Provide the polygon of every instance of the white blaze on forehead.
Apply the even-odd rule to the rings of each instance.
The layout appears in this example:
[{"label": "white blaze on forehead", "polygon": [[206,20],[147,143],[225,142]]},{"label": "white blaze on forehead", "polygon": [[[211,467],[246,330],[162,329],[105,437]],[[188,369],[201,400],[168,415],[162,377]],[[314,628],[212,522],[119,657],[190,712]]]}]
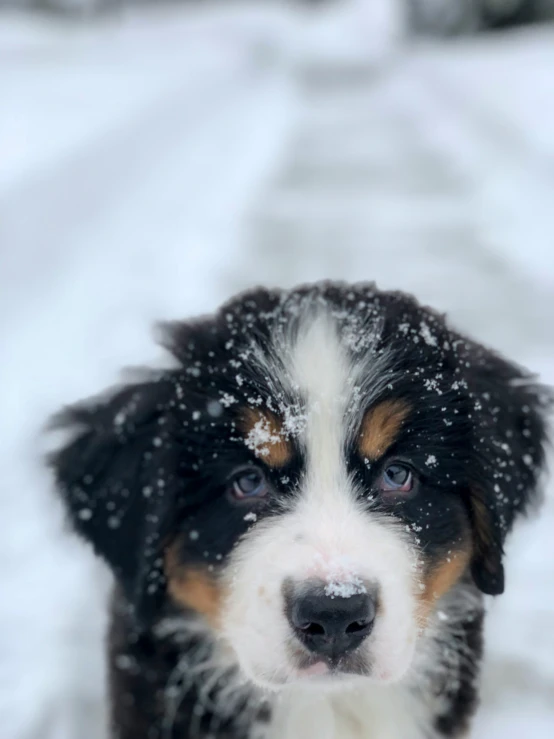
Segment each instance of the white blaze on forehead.
[{"label": "white blaze on forehead", "polygon": [[292,353],[290,370],[292,382],[296,385],[305,404],[305,426],[303,436],[307,457],[307,491],[315,492],[320,496],[332,494],[336,487],[346,482],[346,477],[343,452],[346,434],[346,405],[352,381],[352,367],[347,353],[341,344],[335,322],[327,314],[319,314],[309,322],[307,318],[300,328]]},{"label": "white blaze on forehead", "polygon": [[[368,509],[367,503],[348,475],[345,447],[359,431],[364,409],[374,402],[393,379],[390,356],[377,348],[376,331],[364,343],[362,352],[351,346],[344,329],[344,317],[319,303],[312,303],[285,314],[275,330],[272,346],[255,351],[255,357],[275,394],[270,401],[283,421],[284,431],[303,447],[304,473],[283,514],[260,521],[236,547],[229,570],[224,635],[237,654],[240,665],[251,680],[275,688],[299,677],[299,665],[290,647],[296,643],[284,607],[283,585],[289,581],[300,583],[314,579],[323,580],[325,593],[330,597],[349,598],[377,588],[382,606],[371,635],[360,648],[358,657],[368,665],[375,680],[399,679],[411,663],[417,633],[414,558],[406,535],[395,522]],[[360,330],[369,326],[361,321]]]}]

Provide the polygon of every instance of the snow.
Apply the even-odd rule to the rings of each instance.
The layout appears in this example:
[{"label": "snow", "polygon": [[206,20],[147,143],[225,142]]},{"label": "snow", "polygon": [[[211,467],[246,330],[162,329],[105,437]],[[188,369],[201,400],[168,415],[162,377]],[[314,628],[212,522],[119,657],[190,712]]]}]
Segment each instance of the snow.
[{"label": "snow", "polygon": [[367,590],[361,579],[353,576],[352,576],[347,580],[333,580],[327,583],[324,589],[325,595],[326,595],[332,598],[342,598],[347,599],[358,594],[363,594],[367,592]]},{"label": "snow", "polygon": [[247,435],[245,440],[246,446],[250,449],[257,455],[264,457],[270,455],[270,445],[279,444],[282,440],[281,432],[275,433],[269,419],[262,416],[254,425]]},{"label": "snow", "polygon": [[[298,13],[277,3],[228,3],[132,13],[79,26],[23,15],[3,15],[0,24],[0,161],[0,315],[2,358],[0,369],[0,528],[0,709],[2,739],[104,739],[103,639],[109,575],[82,544],[65,532],[62,515],[40,460],[43,421],[62,404],[93,393],[115,381],[122,366],[167,362],[151,340],[152,322],[207,312],[236,291],[260,283],[288,285],[324,277],[377,280],[381,286],[408,290],[449,315],[458,326],[538,371],[546,381],[554,382],[554,222],[552,217],[554,130],[554,29],[550,26],[449,44],[402,44],[400,4],[354,0],[348,5]],[[472,739],[550,738],[554,717],[554,494],[550,483],[541,516],[519,527],[508,546],[507,593],[490,605],[483,701]],[[287,430],[292,432],[304,420],[293,412]],[[434,338],[421,326],[424,342]]]},{"label": "snow", "polygon": [[423,339],[426,344],[430,346],[437,346],[437,339],[432,333],[429,327],[426,323],[422,322],[420,326],[420,332]]},{"label": "snow", "polygon": [[207,404],[207,411],[210,416],[216,418],[222,415],[223,411],[223,406],[221,402],[210,400]]},{"label": "snow", "polygon": [[344,555],[327,558],[317,554],[314,558],[314,572],[317,572],[319,577],[326,583],[324,589],[325,594],[330,597],[349,598],[357,594],[362,594],[367,592],[366,586],[360,577],[356,574],[355,565],[348,556]]}]

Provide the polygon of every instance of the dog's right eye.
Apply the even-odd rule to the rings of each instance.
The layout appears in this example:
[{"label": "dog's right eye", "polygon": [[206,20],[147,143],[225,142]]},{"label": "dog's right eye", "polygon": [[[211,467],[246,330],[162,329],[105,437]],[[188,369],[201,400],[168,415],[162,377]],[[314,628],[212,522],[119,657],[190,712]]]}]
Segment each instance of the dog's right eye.
[{"label": "dog's right eye", "polygon": [[239,501],[262,498],[268,493],[268,484],[262,472],[256,468],[251,469],[242,470],[237,473],[231,481],[230,492],[233,498]]},{"label": "dog's right eye", "polygon": [[384,471],[380,483],[381,490],[384,492],[410,492],[414,484],[413,473],[407,466],[399,463],[390,464]]}]

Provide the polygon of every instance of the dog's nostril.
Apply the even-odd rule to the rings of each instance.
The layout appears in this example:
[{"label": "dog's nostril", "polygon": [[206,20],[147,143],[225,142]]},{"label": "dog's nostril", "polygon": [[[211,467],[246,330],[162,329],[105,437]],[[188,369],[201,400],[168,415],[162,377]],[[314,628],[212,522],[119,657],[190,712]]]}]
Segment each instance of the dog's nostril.
[{"label": "dog's nostril", "polygon": [[325,635],[325,630],[323,625],[313,622],[302,625],[298,627],[301,631],[309,635]]},{"label": "dog's nostril", "polygon": [[363,621],[357,621],[352,623],[347,626],[346,631],[347,634],[352,633],[357,633],[363,631],[368,628],[371,622],[368,619]]}]

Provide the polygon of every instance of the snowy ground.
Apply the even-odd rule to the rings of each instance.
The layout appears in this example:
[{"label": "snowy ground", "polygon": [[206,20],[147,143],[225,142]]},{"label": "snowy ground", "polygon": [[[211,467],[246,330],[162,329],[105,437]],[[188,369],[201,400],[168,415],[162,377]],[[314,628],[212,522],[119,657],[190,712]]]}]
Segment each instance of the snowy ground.
[{"label": "snowy ground", "polygon": [[[62,534],[61,518],[36,454],[41,423],[60,404],[93,392],[114,380],[121,365],[160,360],[148,333],[153,320],[209,311],[235,290],[260,282],[285,285],[318,278],[375,279],[384,287],[403,287],[450,314],[455,323],[554,380],[554,212],[554,27],[435,47],[401,45],[388,3],[381,14],[358,0],[355,14],[293,15],[285,6],[220,4],[213,9],[134,15],[80,29],[12,16],[0,22],[0,328],[2,340],[0,439],[0,736],[5,739],[102,739],[102,605],[108,577],[76,541]],[[491,606],[483,706],[473,739],[547,739],[554,725],[554,497],[551,493],[540,519],[521,528],[511,544],[507,595]]]}]

